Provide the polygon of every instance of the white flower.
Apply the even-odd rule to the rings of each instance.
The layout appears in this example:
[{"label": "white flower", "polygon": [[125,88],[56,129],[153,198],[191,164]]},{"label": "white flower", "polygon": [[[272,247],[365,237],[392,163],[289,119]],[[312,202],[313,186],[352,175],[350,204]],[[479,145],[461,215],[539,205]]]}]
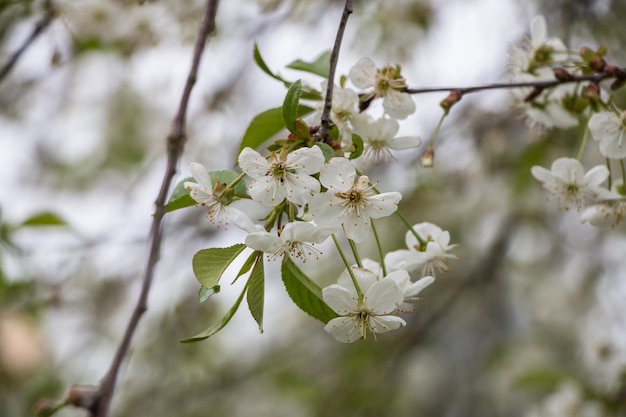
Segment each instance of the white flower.
[{"label": "white flower", "polygon": [[[350,343],[358,339],[365,339],[368,330],[374,333],[384,333],[406,325],[405,321],[398,317],[389,315],[403,303],[403,293],[394,280],[385,279],[379,280],[373,272],[360,268],[352,268],[353,273],[363,294],[364,299],[360,300],[356,289],[350,280],[350,285],[333,284],[323,289],[322,294],[324,302],[340,316],[329,321],[323,329],[330,333],[340,342]],[[347,270],[341,275],[348,274]],[[345,278],[340,279],[345,283]]]},{"label": "white flower", "polygon": [[571,158],[559,158],[552,163],[551,170],[538,166],[533,166],[531,170],[532,174],[535,178],[543,183],[543,187],[554,196],[556,197],[560,205],[567,210],[573,201],[579,210],[590,202],[594,200],[601,189],[600,185],[608,178],[609,174],[607,167],[603,165],[599,165],[593,168],[586,173],[578,160]]},{"label": "white flower", "polygon": [[560,39],[556,38],[548,38],[546,22],[544,16],[536,16],[531,23],[531,27],[530,40],[526,39],[522,48],[514,46],[510,48],[510,58],[511,64],[510,68],[514,75],[518,74],[522,72],[534,74],[540,68],[550,67],[567,60],[568,56],[566,47]]},{"label": "white flower", "polygon": [[273,234],[266,231],[261,227],[256,231],[249,234],[246,238],[245,243],[250,248],[274,255],[275,258],[282,257],[286,255],[306,261],[306,256],[315,256],[317,259],[321,252],[315,248],[315,244],[323,243],[330,235],[334,231],[331,229],[317,226],[313,223],[301,222],[293,222],[285,225],[282,229],[280,233]]},{"label": "white flower", "polygon": [[349,78],[356,87],[362,89],[375,88],[370,97],[383,97],[383,107],[386,113],[390,116],[399,119],[404,119],[415,112],[415,105],[409,93],[404,92],[407,87],[406,80],[402,77],[399,65],[395,67],[388,66],[378,69],[372,60],[363,57],[350,71]]},{"label": "white flower", "polygon": [[442,271],[449,272],[449,268],[447,264],[447,259],[457,259],[458,257],[447,252],[455,248],[456,244],[450,245],[450,236],[449,232],[443,230],[435,224],[425,222],[414,225],[413,229],[425,243],[423,246],[411,230],[406,233],[405,240],[408,249],[403,249],[390,252],[385,256],[385,262],[391,270],[421,271],[423,276],[434,276],[436,269]]},{"label": "white flower", "polygon": [[253,179],[248,190],[251,198],[267,206],[275,206],[279,204],[285,199],[297,204],[306,204],[312,195],[318,193],[320,189],[320,183],[310,175],[319,172],[325,161],[321,149],[316,146],[309,148],[302,148],[286,155],[273,153],[269,157],[269,161],[254,150],[250,148],[243,149],[239,156],[238,161],[242,170]]},{"label": "white flower", "polygon": [[602,188],[598,190],[597,200],[596,204],[590,206],[583,210],[578,218],[583,223],[587,222],[593,226],[601,228],[616,227],[626,215],[626,197],[617,191],[619,188],[623,188],[622,184],[614,184],[613,190],[610,190]]},{"label": "white flower", "polygon": [[394,119],[382,118],[375,121],[364,119],[355,120],[354,127],[355,132],[360,135],[363,140],[365,149],[364,150],[363,157],[375,163],[384,162],[393,156],[391,149],[396,150],[407,149],[417,147],[421,144],[421,138],[412,136],[404,137],[395,137],[399,129],[399,123]]},{"label": "white flower", "polygon": [[219,225],[224,224],[227,226],[230,219],[240,228],[247,231],[254,229],[254,223],[245,213],[222,202],[222,192],[225,186],[216,181],[215,188],[214,188],[209,175],[205,167],[197,163],[190,163],[190,171],[196,182],[186,182],[182,185],[189,191],[190,195],[198,204],[208,208],[208,213],[211,223]]},{"label": "white flower", "polygon": [[626,137],[626,111],[620,111],[619,115],[612,112],[603,112],[595,113],[590,119],[588,125],[594,139],[599,142],[600,153],[607,158],[616,159],[620,159],[626,157],[626,144],[624,140]]},{"label": "white flower", "polygon": [[380,218],[390,215],[397,210],[397,206],[402,197],[399,192],[391,192],[376,194],[372,189],[367,176],[356,177],[355,168],[348,159],[337,157],[332,159],[321,168],[320,175],[320,181],[328,190],[324,193],[317,194],[311,200],[309,204],[310,211],[318,224],[331,227],[342,226],[346,236],[356,242],[360,242],[367,237],[371,218]]}]

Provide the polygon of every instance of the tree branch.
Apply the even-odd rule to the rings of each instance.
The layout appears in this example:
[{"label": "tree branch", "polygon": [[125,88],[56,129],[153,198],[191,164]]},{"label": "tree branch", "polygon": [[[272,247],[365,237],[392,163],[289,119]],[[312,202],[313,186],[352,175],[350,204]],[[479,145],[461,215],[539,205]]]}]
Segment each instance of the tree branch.
[{"label": "tree branch", "polygon": [[165,204],[172,181],[177,169],[178,162],[183,151],[186,138],[185,124],[188,105],[191,93],[197,78],[198,69],[205,47],[208,36],[215,31],[215,18],[219,0],[208,0],[203,18],[196,41],[191,67],[176,116],[173,121],[172,129],[167,139],[167,165],[166,170],[159,193],[155,202],[155,210],[150,233],[151,239],[150,250],[143,277],[141,291],[123,336],[110,367],[98,391],[97,399],[88,408],[92,417],[107,417],[114,392],[120,367],[127,354],[140,319],[147,310],[147,299],[151,288],[155,268],[159,258],[162,239],[162,220],[165,214]]},{"label": "tree branch", "polygon": [[334,81],[337,63],[345,29],[347,25],[348,18],[353,11],[352,4],[352,0],[346,0],[342,16],[339,25],[330,59],[330,64],[327,87],[322,116],[321,117],[321,125],[319,130],[317,133],[317,138],[321,141],[325,141],[332,123],[330,115],[332,107],[332,99],[334,87]]},{"label": "tree branch", "polygon": [[51,0],[44,1],[44,7],[45,13],[42,19],[37,22],[30,35],[18,49],[10,56],[8,60],[0,69],[0,83],[11,71],[21,56],[30,46],[39,35],[41,35],[54,19],[55,13]]}]

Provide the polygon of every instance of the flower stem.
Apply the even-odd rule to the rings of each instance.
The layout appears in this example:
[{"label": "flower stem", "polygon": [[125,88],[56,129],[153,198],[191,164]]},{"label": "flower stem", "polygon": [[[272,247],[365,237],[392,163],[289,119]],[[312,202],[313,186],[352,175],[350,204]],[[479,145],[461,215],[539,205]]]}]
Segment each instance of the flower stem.
[{"label": "flower stem", "polygon": [[414,235],[418,241],[421,247],[425,247],[427,245],[427,241],[426,241],[416,232],[412,226],[399,210],[397,210],[395,214],[396,214],[411,232]]},{"label": "flower stem", "polygon": [[612,186],[612,174],[609,157],[604,160],[606,161],[606,165],[609,171],[608,182],[608,189],[611,190]]},{"label": "flower stem", "polygon": [[362,268],[363,266],[358,250],[355,243],[352,239],[348,239],[348,241],[350,245],[352,251],[357,265]]},{"label": "flower stem", "polygon": [[347,268],[349,274],[351,278],[356,290],[359,297],[360,302],[363,298],[363,293],[358,282],[350,264],[347,259],[339,243],[335,234],[331,234],[332,238],[343,261]]},{"label": "flower stem", "polygon": [[245,173],[241,173],[231,182],[228,184],[226,188],[229,189],[233,189],[246,175]]},{"label": "flower stem", "polygon": [[449,113],[449,110],[444,110],[444,112],[441,116],[430,138],[429,143],[429,148],[433,148],[434,144],[435,141],[438,136],[439,132],[444,120]]},{"label": "flower stem", "polygon": [[588,123],[585,123],[585,127],[582,139],[577,155],[576,160],[581,161],[582,156],[587,143],[589,130],[588,125]]},{"label": "flower stem", "polygon": [[383,277],[387,276],[386,266],[384,261],[384,257],[382,247],[378,233],[374,223],[374,220],[372,218],[371,223],[372,229],[375,239],[379,255],[381,267],[382,267],[382,273]]},{"label": "flower stem", "polygon": [[623,159],[620,159],[620,166],[622,174],[622,187],[626,185],[626,170],[625,168]]}]

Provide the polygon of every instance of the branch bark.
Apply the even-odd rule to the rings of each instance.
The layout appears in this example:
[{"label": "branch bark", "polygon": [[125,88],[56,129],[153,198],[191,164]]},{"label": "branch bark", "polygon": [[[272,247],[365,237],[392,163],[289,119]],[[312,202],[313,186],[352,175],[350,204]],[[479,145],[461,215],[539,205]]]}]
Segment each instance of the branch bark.
[{"label": "branch bark", "polygon": [[97,398],[88,409],[92,417],[106,417],[109,412],[111,402],[113,397],[120,368],[127,355],[135,332],[142,316],[147,310],[147,300],[152,284],[155,268],[159,258],[162,238],[166,199],[182,153],[186,139],[185,124],[189,100],[197,78],[198,70],[208,36],[215,31],[215,18],[219,0],[208,0],[195,45],[191,68],[188,75],[177,113],[173,120],[171,132],[167,138],[167,166],[160,190],[155,202],[155,209],[150,234],[151,239],[149,255],[143,276],[141,290],[134,309],[110,367],[99,388]]}]

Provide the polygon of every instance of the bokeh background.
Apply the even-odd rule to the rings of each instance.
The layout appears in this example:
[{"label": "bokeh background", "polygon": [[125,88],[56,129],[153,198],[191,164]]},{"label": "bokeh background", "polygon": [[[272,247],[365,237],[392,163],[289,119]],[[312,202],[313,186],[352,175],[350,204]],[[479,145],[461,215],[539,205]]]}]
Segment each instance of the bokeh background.
[{"label": "bokeh background", "polygon": [[[460,259],[428,289],[406,328],[362,343],[340,345],[287,298],[276,264],[268,267],[265,331],[261,335],[244,305],[227,328],[207,341],[192,345],[178,343],[219,319],[239,294],[241,282],[230,288],[225,278],[222,292],[203,304],[197,302],[198,285],[191,268],[191,257],[200,249],[243,242],[243,232],[212,227],[204,210],[191,208],[167,214],[164,245],[148,307],[117,389],[112,416],[395,416],[524,416],[585,417],[626,415],[626,239],[623,226],[603,231],[579,223],[576,213],[558,210],[530,174],[531,165],[549,166],[557,156],[575,156],[583,130],[549,131],[528,128],[505,90],[466,96],[445,122],[437,142],[435,166],[428,170],[419,164],[420,150],[402,152],[390,166],[373,168],[369,177],[381,179],[381,188],[403,191],[402,211],[413,222],[431,221],[450,231]],[[106,371],[135,300],[147,254],[147,240],[153,205],[165,166],[165,142],[191,60],[192,46],[204,5],[202,0],[55,0],[55,17],[0,85],[0,416],[28,416],[40,398],[61,399],[70,384],[97,384]],[[516,0],[356,0],[337,69],[343,75],[363,55],[382,65],[400,63],[410,87],[461,86],[507,81],[507,48],[527,35],[531,18],[544,13],[552,36],[559,36],[571,47],[607,45],[609,62],[626,67],[626,2],[614,0],[561,0],[548,2]],[[284,86],[259,71],[251,57],[255,40],[269,65],[290,80],[303,76],[283,67],[297,58],[311,60],[332,46],[343,3],[335,0],[223,0],[217,15],[217,36],[211,39],[191,101],[187,145],[177,180],[188,177],[188,162],[199,162],[212,169],[232,168],[242,134],[255,114],[282,103]],[[43,1],[0,0],[0,66],[23,42],[47,11]],[[417,113],[402,123],[401,133],[428,138],[440,115],[438,103],[446,94],[416,95]],[[342,268],[333,256],[305,266],[322,286],[333,283]],[[405,230],[395,221],[384,222],[384,239],[390,250],[402,247]],[[603,162],[591,145],[582,160],[587,167]],[[63,409],[58,416],[84,416],[81,410]],[[322,80],[311,75],[303,80],[318,88]],[[623,90],[617,94],[617,103],[625,103]]]}]

